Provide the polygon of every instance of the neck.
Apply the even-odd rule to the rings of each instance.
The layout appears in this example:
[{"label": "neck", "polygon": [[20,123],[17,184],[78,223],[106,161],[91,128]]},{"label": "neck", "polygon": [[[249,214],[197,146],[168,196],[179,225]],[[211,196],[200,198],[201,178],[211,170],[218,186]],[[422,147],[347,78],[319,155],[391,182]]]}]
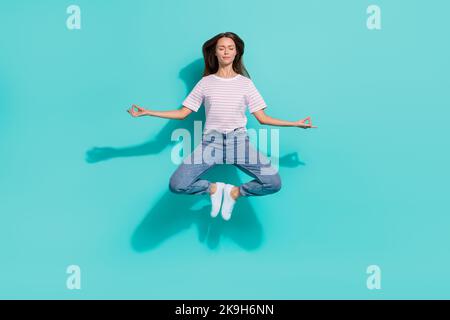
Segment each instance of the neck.
[{"label": "neck", "polygon": [[216,73],[217,76],[224,77],[233,77],[237,75],[237,74],[233,69],[231,64],[223,67],[221,65]]}]

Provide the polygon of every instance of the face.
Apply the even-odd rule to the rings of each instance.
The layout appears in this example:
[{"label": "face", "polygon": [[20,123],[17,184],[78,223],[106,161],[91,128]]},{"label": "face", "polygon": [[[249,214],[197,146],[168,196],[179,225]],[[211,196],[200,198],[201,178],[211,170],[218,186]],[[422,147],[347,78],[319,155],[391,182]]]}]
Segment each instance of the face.
[{"label": "face", "polygon": [[236,47],[234,42],[231,38],[225,37],[221,37],[218,41],[216,45],[216,49],[215,54],[218,58],[219,64],[224,65],[232,64],[237,52],[236,51]]}]

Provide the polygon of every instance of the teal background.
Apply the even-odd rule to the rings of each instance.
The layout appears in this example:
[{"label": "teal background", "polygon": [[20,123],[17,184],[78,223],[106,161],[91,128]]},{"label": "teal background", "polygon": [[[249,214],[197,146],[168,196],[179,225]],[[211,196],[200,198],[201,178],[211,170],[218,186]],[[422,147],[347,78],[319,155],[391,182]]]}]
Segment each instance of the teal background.
[{"label": "teal background", "polygon": [[[28,1],[3,1],[0,5],[0,142],[0,298],[81,299],[105,298],[146,299],[335,299],[449,298],[450,240],[448,119],[450,115],[448,17],[450,5],[447,1],[316,1],[161,1]],[[318,129],[280,128],[282,191],[270,196],[240,199],[230,222],[209,219],[208,197],[173,195],[168,189],[168,179],[177,166],[171,162],[171,134],[177,127],[192,128],[192,121],[203,118],[205,109],[183,121],[145,117],[133,118],[124,111],[134,103],[156,110],[176,109],[200,78],[203,66],[201,47],[206,40],[223,31],[235,31],[247,44],[243,62],[268,105],[267,113],[276,118],[296,120],[310,115]],[[366,29],[366,7],[372,3],[381,6],[382,30],[373,31]],[[251,179],[233,168],[215,168],[207,175],[232,183]],[[366,289],[366,268],[374,263],[382,269],[382,290]],[[66,267],[72,264],[81,266],[81,291],[66,289]],[[81,30],[66,29],[66,8],[73,3],[81,7]],[[260,125],[250,114],[248,128],[274,128]]]}]

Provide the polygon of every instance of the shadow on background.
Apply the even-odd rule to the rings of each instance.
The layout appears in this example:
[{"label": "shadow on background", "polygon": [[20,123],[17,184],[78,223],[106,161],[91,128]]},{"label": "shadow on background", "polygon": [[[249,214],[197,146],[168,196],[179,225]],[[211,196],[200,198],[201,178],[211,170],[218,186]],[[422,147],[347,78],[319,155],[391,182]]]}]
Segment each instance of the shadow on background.
[{"label": "shadow on background", "polygon": [[[211,207],[208,195],[195,196],[171,193],[168,187],[169,179],[168,175],[167,184],[167,191],[149,212],[133,233],[130,243],[135,251],[142,252],[155,249],[167,239],[195,225],[198,231],[198,238],[200,242],[204,243],[211,249],[217,248],[220,242],[221,237],[226,237],[232,240],[242,248],[246,250],[255,250],[260,246],[263,240],[263,234],[262,227],[247,197],[241,197],[236,203],[231,221],[224,221],[219,215],[215,218],[210,218],[210,211]],[[174,146],[179,141],[172,141],[171,136],[173,131],[180,128],[188,129],[192,133],[194,121],[205,121],[205,112],[192,112],[189,117],[182,121],[177,120],[169,121],[158,133],[154,139],[139,145],[120,148],[112,147],[94,147],[86,152],[86,162],[95,163],[115,158],[148,155],[156,154],[162,152],[165,148]],[[232,165],[223,164],[214,166],[201,176],[211,181],[223,181],[235,185],[243,184],[238,175],[238,168]],[[203,68],[203,59],[199,59],[189,65],[180,72],[180,77],[186,85],[187,95],[199,80],[197,75],[202,74]],[[294,167],[305,164],[299,160],[298,154],[294,152],[279,158],[279,166]]]},{"label": "shadow on background", "polygon": [[[179,141],[172,141],[171,138],[172,132],[177,129],[182,128],[190,131],[193,137],[192,127],[193,128],[194,121],[205,121],[205,113],[200,110],[197,112],[192,112],[187,118],[182,121],[178,120],[169,120],[153,139],[143,144],[120,148],[110,147],[95,147],[86,152],[86,161],[89,163],[93,163],[108,160],[113,158],[124,157],[138,156],[156,154],[162,152],[166,147],[175,145]],[[203,73],[203,59],[198,59],[183,69],[180,73],[180,77],[186,85],[187,91],[186,96],[193,88],[199,80],[198,75]],[[124,116],[130,117],[132,116],[124,111]]]}]

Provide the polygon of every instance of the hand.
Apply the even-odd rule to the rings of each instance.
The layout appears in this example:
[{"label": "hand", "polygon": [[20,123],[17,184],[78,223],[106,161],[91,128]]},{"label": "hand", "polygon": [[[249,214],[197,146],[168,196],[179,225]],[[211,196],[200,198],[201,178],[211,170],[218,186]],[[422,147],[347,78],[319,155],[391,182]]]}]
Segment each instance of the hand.
[{"label": "hand", "polygon": [[[317,128],[317,126],[313,126],[312,124],[311,117],[309,116],[301,120],[297,121],[297,122],[296,126],[304,129],[311,128]],[[309,123],[306,123],[307,122]]]},{"label": "hand", "polygon": [[[143,108],[138,106],[138,105],[133,104],[131,108],[126,110],[129,113],[134,117],[139,117],[147,114],[147,110]],[[134,109],[137,108],[137,111]]]}]

